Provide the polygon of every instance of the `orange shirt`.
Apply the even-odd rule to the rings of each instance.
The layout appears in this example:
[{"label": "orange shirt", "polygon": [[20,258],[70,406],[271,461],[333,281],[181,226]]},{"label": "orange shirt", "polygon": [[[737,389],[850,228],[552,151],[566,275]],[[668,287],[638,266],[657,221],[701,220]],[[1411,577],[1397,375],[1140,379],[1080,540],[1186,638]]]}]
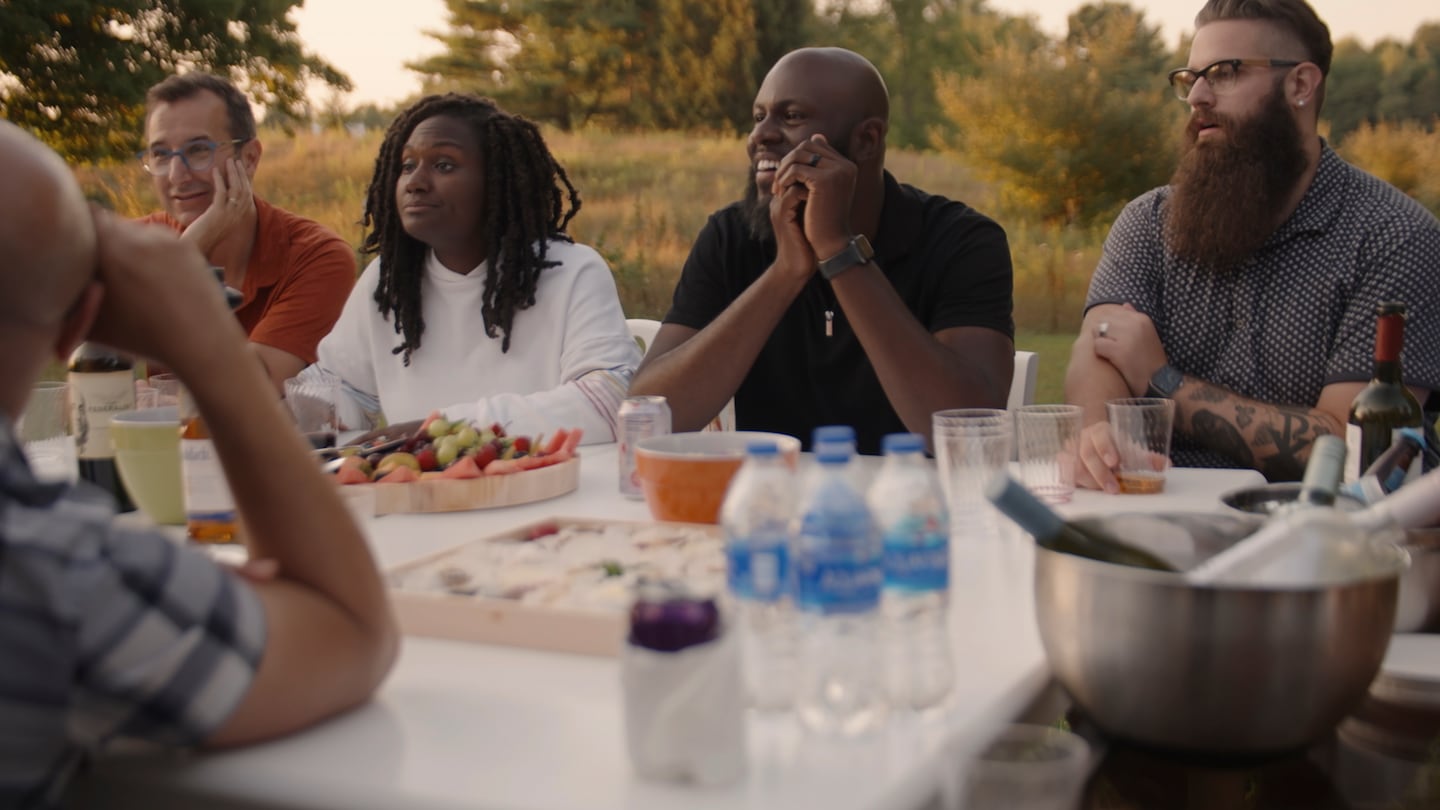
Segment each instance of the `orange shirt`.
[{"label": "orange shirt", "polygon": [[[257,231],[242,285],[243,299],[235,314],[252,342],[277,348],[299,357],[307,364],[315,362],[318,343],[334,327],[357,276],[354,250],[334,232],[320,224],[267,203],[256,196]],[[167,225],[179,233],[182,225],[162,211],[140,220]]]}]

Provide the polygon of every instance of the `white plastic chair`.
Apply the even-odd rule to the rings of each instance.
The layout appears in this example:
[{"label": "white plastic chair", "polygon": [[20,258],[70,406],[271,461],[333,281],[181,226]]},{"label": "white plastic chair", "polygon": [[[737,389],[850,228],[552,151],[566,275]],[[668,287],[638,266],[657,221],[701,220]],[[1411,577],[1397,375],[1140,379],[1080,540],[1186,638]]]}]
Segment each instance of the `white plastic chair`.
[{"label": "white plastic chair", "polygon": [[1038,354],[1030,351],[1015,351],[1014,370],[1006,407],[1009,411],[1024,405],[1034,404],[1038,369]]},{"label": "white plastic chair", "polygon": [[[632,336],[640,347],[642,354],[647,352],[661,326],[660,322],[652,319],[630,318],[626,322]],[[734,402],[732,397],[721,411],[704,430],[709,431],[732,431],[735,427]]]}]

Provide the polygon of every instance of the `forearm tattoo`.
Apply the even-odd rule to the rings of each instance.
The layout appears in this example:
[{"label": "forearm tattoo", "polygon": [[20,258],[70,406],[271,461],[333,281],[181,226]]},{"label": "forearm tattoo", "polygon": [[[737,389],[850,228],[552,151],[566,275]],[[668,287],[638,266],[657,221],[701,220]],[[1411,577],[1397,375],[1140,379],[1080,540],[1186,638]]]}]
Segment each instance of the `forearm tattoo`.
[{"label": "forearm tattoo", "polygon": [[1310,450],[1318,436],[1338,433],[1341,428],[1329,414],[1315,409],[1255,402],[1215,385],[1196,380],[1187,380],[1186,402],[1177,404],[1181,413],[1189,412],[1188,422],[1177,413],[1177,425],[1194,440],[1244,466],[1259,470],[1271,481],[1297,480],[1302,477]]}]

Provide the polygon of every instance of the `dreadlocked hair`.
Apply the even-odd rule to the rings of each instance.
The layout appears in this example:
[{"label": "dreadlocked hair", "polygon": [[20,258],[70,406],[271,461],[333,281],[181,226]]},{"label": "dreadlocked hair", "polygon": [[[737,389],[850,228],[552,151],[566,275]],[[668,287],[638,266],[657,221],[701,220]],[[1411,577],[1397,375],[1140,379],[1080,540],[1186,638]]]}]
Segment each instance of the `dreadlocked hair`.
[{"label": "dreadlocked hair", "polygon": [[404,145],[421,121],[442,114],[468,122],[477,134],[484,170],[484,221],[476,237],[486,246],[486,275],[481,314],[487,336],[502,337],[502,352],[508,352],[515,312],[533,306],[540,271],[559,263],[547,259],[550,239],[570,240],[564,229],[580,209],[581,200],[563,167],[551,154],[536,124],[501,109],[493,100],[468,94],[427,95],[404,111],[389,126],[377,158],[366,197],[362,226],[367,230],[361,251],[380,258],[379,280],[374,296],[382,317],[391,318],[402,341],[394,350],[408,367],[412,353],[420,347],[424,328],[420,297],[427,245],[405,233],[399,217],[396,196]]}]

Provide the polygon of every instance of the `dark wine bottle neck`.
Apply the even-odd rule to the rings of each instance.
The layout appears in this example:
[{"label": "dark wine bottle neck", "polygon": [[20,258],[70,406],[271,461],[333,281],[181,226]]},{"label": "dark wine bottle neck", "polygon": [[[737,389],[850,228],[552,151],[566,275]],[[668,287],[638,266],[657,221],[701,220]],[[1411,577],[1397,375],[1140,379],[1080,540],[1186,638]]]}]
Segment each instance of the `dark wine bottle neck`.
[{"label": "dark wine bottle neck", "polygon": [[1400,384],[1402,380],[1402,370],[1399,360],[1383,360],[1377,359],[1374,368],[1374,381],[1387,384]]}]

